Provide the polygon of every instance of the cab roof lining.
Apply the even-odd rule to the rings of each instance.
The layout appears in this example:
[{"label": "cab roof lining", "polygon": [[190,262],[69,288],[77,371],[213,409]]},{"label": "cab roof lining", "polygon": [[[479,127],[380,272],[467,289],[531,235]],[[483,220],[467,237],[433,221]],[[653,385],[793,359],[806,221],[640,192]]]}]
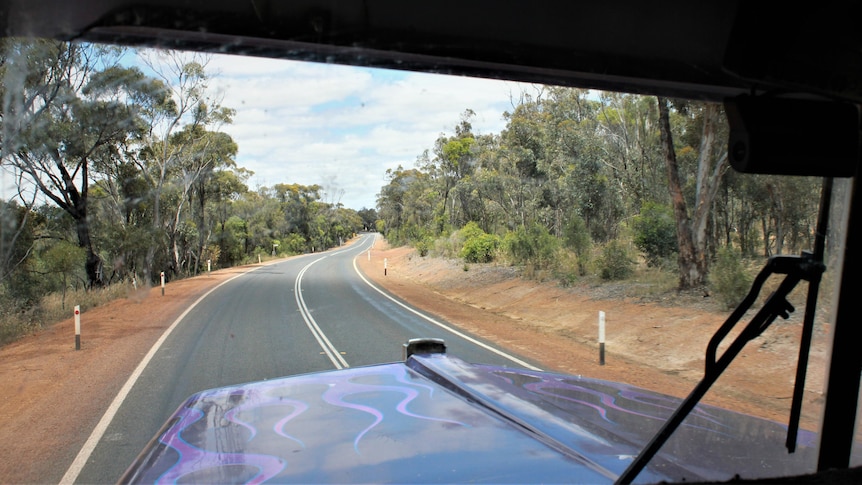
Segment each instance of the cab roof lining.
[{"label": "cab roof lining", "polygon": [[496,0],[445,0],[404,2],[395,0],[250,0],[245,2],[220,0],[80,0],[8,0],[0,10],[0,24],[6,36],[38,36],[69,40],[102,41],[334,63],[559,84],[578,87],[717,101],[740,94],[811,96],[854,102],[862,101],[862,31],[854,26],[860,7],[833,2],[818,2],[801,8],[719,0],[652,2],[621,0],[594,2],[562,0],[534,0],[527,2]]}]

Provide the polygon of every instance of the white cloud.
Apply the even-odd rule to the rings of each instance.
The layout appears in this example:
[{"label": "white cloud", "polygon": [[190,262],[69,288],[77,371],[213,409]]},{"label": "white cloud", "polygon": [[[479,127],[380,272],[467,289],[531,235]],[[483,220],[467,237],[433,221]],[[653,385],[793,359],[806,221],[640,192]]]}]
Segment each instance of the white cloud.
[{"label": "white cloud", "polygon": [[504,126],[501,113],[510,108],[509,94],[521,90],[518,84],[491,80],[380,70],[343,66],[230,56],[216,56],[208,66],[218,72],[212,84],[223,95],[223,105],[238,110],[233,124],[223,127],[239,145],[238,164],[255,172],[250,184],[271,186],[277,183],[318,184],[330,189],[329,197],[355,209],[375,206],[377,194],[385,182],[385,171],[398,165],[411,166],[423,151],[430,148],[441,133],[451,134],[465,109],[471,109],[477,114],[472,121],[476,133],[498,133]]}]

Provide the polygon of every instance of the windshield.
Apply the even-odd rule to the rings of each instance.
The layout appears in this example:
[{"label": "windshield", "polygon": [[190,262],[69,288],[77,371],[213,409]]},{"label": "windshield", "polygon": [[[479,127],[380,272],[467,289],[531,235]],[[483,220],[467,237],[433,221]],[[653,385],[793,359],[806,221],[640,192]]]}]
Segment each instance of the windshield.
[{"label": "windshield", "polygon": [[[559,86],[247,57],[7,37],[2,42],[2,187],[0,191],[0,366],[8,407],[1,432],[7,459],[0,467],[2,482],[115,481],[185,398],[201,390],[287,376],[399,361],[402,343],[415,337],[440,337],[464,361],[593,377],[685,398],[702,377],[708,340],[743,300],[768,259],[814,250],[823,178],[741,174],[729,167],[727,117],[721,104]],[[808,286],[802,283],[788,297],[795,310],[751,341],[703,399],[705,403],[767,420],[787,423]],[[801,411],[798,459],[804,471],[816,470],[816,437],[822,413],[832,305],[844,236],[849,183],[837,179],[830,200],[830,223]],[[755,311],[781,281],[769,279],[756,300]],[[417,309],[433,322],[426,329],[406,320]],[[241,275],[254,275],[254,283],[226,284]],[[742,441],[763,438],[753,429]],[[349,263],[334,266],[340,253]],[[770,469],[751,478],[775,475]]]}]

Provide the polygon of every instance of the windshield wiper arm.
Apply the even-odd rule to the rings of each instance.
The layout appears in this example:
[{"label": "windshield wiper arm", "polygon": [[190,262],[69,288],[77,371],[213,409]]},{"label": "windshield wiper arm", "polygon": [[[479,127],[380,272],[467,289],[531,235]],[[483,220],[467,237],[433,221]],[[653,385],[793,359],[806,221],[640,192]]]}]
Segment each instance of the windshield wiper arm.
[{"label": "windshield wiper arm", "polygon": [[[630,484],[675,431],[747,343],[762,334],[777,317],[787,318],[794,310],[787,297],[801,280],[809,281],[808,293],[790,420],[786,445],[790,453],[795,450],[805,377],[820,279],[826,267],[823,263],[824,243],[831,196],[832,178],[825,178],[823,184],[814,253],[804,251],[801,256],[772,256],[755,279],[748,294],[710,340],[707,347],[704,377],[659,431],[617,480],[618,484]],[[717,357],[718,347],[754,303],[765,282],[774,274],[784,274],[784,279],[746,326],[721,355]]]}]

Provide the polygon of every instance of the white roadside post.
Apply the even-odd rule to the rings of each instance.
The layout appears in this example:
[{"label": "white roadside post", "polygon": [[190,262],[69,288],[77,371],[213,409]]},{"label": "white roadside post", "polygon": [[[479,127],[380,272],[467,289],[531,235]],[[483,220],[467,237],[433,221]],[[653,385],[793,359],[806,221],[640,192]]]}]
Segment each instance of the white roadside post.
[{"label": "white roadside post", "polygon": [[367,260],[370,261],[371,261],[371,249],[369,249],[367,253]]},{"label": "white roadside post", "polygon": [[161,293],[163,297],[165,293],[165,273],[162,271],[160,274],[161,288]]},{"label": "white roadside post", "polygon": [[388,258],[384,258],[384,276],[388,275],[387,274]]},{"label": "white roadside post", "polygon": [[208,259],[207,262],[207,271],[210,272],[211,272],[211,259]]},{"label": "white roadside post", "polygon": [[80,308],[77,304],[74,308],[75,335],[75,344],[76,350],[80,350],[81,346],[81,341],[80,337],[81,331]]},{"label": "white roadside post", "polygon": [[600,365],[605,365],[605,311],[599,311],[599,361]]}]

